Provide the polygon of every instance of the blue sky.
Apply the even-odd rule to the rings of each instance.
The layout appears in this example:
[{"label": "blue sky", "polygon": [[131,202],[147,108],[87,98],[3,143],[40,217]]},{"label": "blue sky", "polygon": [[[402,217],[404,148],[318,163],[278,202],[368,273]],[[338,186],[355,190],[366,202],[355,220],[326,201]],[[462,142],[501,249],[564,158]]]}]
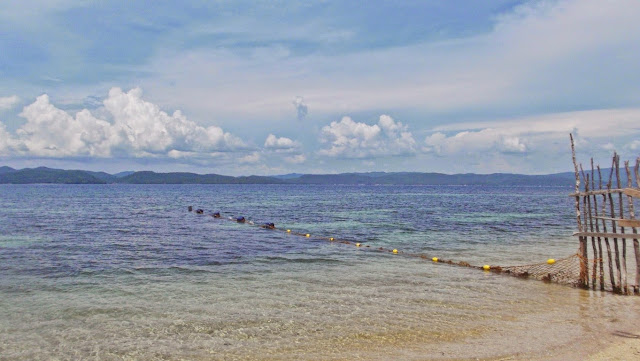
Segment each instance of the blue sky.
[{"label": "blue sky", "polygon": [[359,171],[401,171],[550,173],[569,170],[568,132],[575,132],[579,157],[593,156],[604,165],[614,149],[630,160],[640,153],[640,2],[587,0],[529,1],[191,1],[159,1],[151,3],[124,1],[8,1],[0,6],[0,163],[15,167],[46,166],[116,172],[126,170],[191,171],[202,173],[242,174],[323,173]]}]

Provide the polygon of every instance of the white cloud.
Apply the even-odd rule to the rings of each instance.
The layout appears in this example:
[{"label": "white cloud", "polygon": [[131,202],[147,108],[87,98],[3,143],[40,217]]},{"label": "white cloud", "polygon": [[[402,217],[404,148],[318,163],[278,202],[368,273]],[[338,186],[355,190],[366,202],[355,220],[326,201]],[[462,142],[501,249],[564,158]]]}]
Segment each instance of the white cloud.
[{"label": "white cloud", "polygon": [[160,76],[147,79],[156,93],[164,93],[167,102],[180,98],[177,103],[205,113],[214,110],[223,114],[264,119],[265,115],[283,117],[290,115],[290,93],[295,90],[313,99],[314,112],[341,113],[375,109],[410,107],[433,112],[500,108],[545,110],[550,105],[572,107],[588,104],[604,104],[608,106],[629,106],[638,102],[640,75],[636,67],[640,60],[640,37],[636,23],[640,13],[640,1],[624,0],[604,3],[600,0],[565,0],[560,1],[533,1],[497,18],[491,31],[464,38],[404,46],[360,50],[330,55],[316,54],[285,57],[276,62],[248,57],[226,49],[198,49],[187,52],[176,52],[170,49],[160,53],[145,69],[150,69]]},{"label": "white cloud", "polygon": [[252,153],[242,157],[240,157],[238,161],[241,163],[245,163],[252,164],[258,163],[261,159],[261,154],[258,152],[252,152]]},{"label": "white cloud", "polygon": [[268,153],[270,159],[273,159],[274,155],[278,158],[275,159],[282,159],[286,162],[292,164],[300,164],[306,162],[306,156],[302,152],[302,145],[297,141],[284,137],[278,137],[272,134],[269,134],[264,143],[264,151]]},{"label": "white cloud", "polygon": [[302,145],[298,142],[285,137],[278,137],[272,134],[269,134],[265,141],[264,146],[265,149],[270,150],[281,152],[290,152],[299,151]]},{"label": "white cloud", "polygon": [[286,162],[293,164],[300,164],[305,162],[306,160],[306,156],[303,154],[298,154],[296,155],[295,155],[287,157],[284,158]]},{"label": "white cloud", "polygon": [[109,156],[112,144],[117,141],[117,135],[109,122],[94,118],[87,109],[77,113],[75,117],[51,104],[47,95],[40,95],[35,102],[25,107],[20,115],[26,119],[26,123],[17,130],[17,140],[23,147],[18,151],[32,156],[53,157],[62,157],[83,155],[100,156]]},{"label": "white cloud", "polygon": [[356,158],[361,158],[398,155],[415,153],[416,143],[407,127],[400,122],[395,122],[389,115],[381,115],[377,124],[371,125],[353,121],[350,117],[344,116],[340,122],[333,122],[328,126],[323,127],[321,133],[321,142],[330,144],[330,148],[320,149],[319,154],[333,157]]},{"label": "white cloud", "polygon": [[4,124],[0,123],[0,156],[9,155],[11,150],[15,147],[14,140],[12,136],[7,132],[5,127]]},{"label": "white cloud", "polygon": [[8,110],[14,107],[20,100],[19,96],[14,95],[13,96],[5,97],[0,97],[0,111],[7,110]]},{"label": "white cloud", "polygon": [[20,115],[26,119],[26,123],[16,131],[15,137],[8,133],[2,128],[6,138],[0,146],[18,155],[42,157],[65,157],[84,156],[107,157],[115,155],[123,156],[185,158],[192,157],[211,157],[217,152],[226,152],[240,150],[246,147],[243,141],[215,126],[203,127],[187,119],[179,110],[170,115],[163,111],[156,105],[142,99],[142,91],[138,88],[125,92],[118,88],[112,88],[103,103],[104,107],[112,122],[94,117],[90,111],[85,109],[73,115],[51,104],[46,94],[38,97],[35,102],[25,107]]},{"label": "white cloud", "polygon": [[[640,109],[631,108],[560,113],[490,122],[462,123],[440,126],[433,129],[434,133],[426,137],[423,149],[428,152],[434,152],[442,155],[492,150],[505,153],[524,153],[532,149],[543,151],[546,146],[555,141],[565,142],[569,133],[574,133],[576,144],[587,146],[596,140],[604,141],[603,149],[610,150],[614,148],[614,144],[610,140],[615,138],[633,136],[640,136]],[[447,137],[446,133],[452,134]]]},{"label": "white cloud", "polygon": [[613,143],[609,142],[610,143],[603,144],[601,147],[606,150],[611,151],[615,151],[615,145]]},{"label": "white cloud", "polygon": [[133,89],[126,93],[118,88],[112,88],[109,93],[109,97],[103,102],[105,107],[114,118],[114,126],[127,140],[126,144],[134,149],[152,153],[165,152],[173,150],[204,152],[217,151],[228,151],[243,147],[244,143],[238,138],[215,126],[205,128],[186,118],[179,110],[170,115],[163,111],[156,105],[141,99],[142,91],[138,88]]}]

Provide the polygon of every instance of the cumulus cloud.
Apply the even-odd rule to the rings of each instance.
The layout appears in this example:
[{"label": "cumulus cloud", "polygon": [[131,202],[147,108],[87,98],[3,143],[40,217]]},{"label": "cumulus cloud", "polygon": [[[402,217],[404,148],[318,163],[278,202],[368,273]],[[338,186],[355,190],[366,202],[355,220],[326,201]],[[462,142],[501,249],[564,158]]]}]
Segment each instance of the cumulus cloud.
[{"label": "cumulus cloud", "polygon": [[473,152],[491,149],[506,153],[523,153],[527,151],[527,146],[520,137],[512,135],[502,129],[496,129],[489,128],[478,131],[467,131],[459,132],[449,137],[439,131],[425,138],[426,147],[422,148],[427,152],[434,152],[438,154],[447,154],[461,152]]},{"label": "cumulus cloud", "polygon": [[297,114],[297,119],[301,121],[305,119],[307,115],[308,111],[308,108],[304,101],[303,97],[297,95],[293,102],[293,104],[296,110]]},{"label": "cumulus cloud", "polygon": [[298,142],[285,137],[277,137],[273,134],[269,134],[265,141],[264,146],[265,149],[283,152],[290,152],[299,150],[301,148],[301,144]]},{"label": "cumulus cloud", "polygon": [[6,131],[4,124],[0,123],[0,156],[8,155],[11,149],[15,147],[14,141],[10,134]]},{"label": "cumulus cloud", "polygon": [[84,156],[107,157],[116,155],[123,156],[185,158],[192,156],[202,156],[242,149],[246,146],[243,141],[215,126],[203,127],[187,119],[179,110],[170,115],[162,110],[155,104],[142,100],[142,89],[136,88],[124,93],[120,88],[112,88],[103,103],[111,121],[96,118],[89,110],[85,109],[73,115],[54,106],[46,94],[38,97],[35,102],[25,107],[20,114],[27,122],[12,135],[1,129],[4,140],[0,144],[5,153],[10,152],[19,155],[43,157],[65,157]]},{"label": "cumulus cloud", "polygon": [[269,134],[264,143],[264,151],[271,156],[276,155],[281,157],[286,162],[292,164],[300,164],[306,162],[306,157],[302,152],[302,145],[297,141],[284,137],[278,137],[272,134]]},{"label": "cumulus cloud", "polygon": [[[640,136],[640,128],[637,124],[640,120],[640,109],[617,109],[558,113],[539,116],[513,119],[501,121],[451,124],[434,128],[433,133],[425,138],[423,150],[443,155],[484,151],[496,151],[504,153],[525,153],[533,149],[541,151],[550,144],[557,141],[565,142],[569,133],[574,133],[578,145],[587,146],[594,143],[599,143],[601,149],[610,150],[615,147],[610,139]],[[633,141],[627,147],[632,149]]]},{"label": "cumulus cloud", "polygon": [[47,94],[38,97],[35,102],[25,107],[19,115],[26,119],[26,123],[16,131],[17,141],[21,146],[18,152],[34,156],[53,157],[59,157],[83,155],[98,156],[108,156],[112,145],[117,142],[117,134],[109,122],[93,117],[89,111],[85,110],[78,112],[75,117],[51,104]]},{"label": "cumulus cloud", "polygon": [[329,125],[322,128],[321,135],[321,142],[329,144],[329,148],[320,149],[319,154],[333,157],[360,158],[412,154],[416,152],[416,142],[406,126],[399,122],[395,122],[389,115],[381,115],[377,124],[371,125],[354,121],[349,117],[345,116],[338,122],[334,121]]},{"label": "cumulus cloud", "polygon": [[243,147],[244,143],[238,138],[216,126],[204,127],[198,125],[194,122],[187,119],[179,110],[170,115],[163,111],[156,105],[141,99],[142,91],[138,88],[133,89],[126,93],[118,88],[112,88],[109,93],[109,97],[104,101],[104,106],[114,119],[114,126],[125,139],[124,145],[130,147],[135,151],[140,151],[154,153],[163,153],[173,149],[181,151],[209,152],[216,151],[227,151]]},{"label": "cumulus cloud", "polygon": [[14,95],[13,96],[5,97],[0,97],[0,111],[7,110],[8,110],[14,107],[20,100],[19,96]]}]

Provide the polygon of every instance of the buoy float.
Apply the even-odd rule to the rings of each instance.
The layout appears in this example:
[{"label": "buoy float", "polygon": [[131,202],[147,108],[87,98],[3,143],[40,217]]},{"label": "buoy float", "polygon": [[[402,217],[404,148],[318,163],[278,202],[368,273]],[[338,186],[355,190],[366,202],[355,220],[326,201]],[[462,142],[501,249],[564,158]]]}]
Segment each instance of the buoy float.
[{"label": "buoy float", "polygon": [[289,229],[286,230],[287,233],[291,233],[291,230]]},{"label": "buoy float", "polygon": [[310,237],[310,234],[308,234],[304,235],[308,238]]},{"label": "buoy float", "polygon": [[483,270],[488,271],[489,271],[491,267],[489,266],[491,265],[484,265],[483,268]]},{"label": "buoy float", "polygon": [[438,262],[438,258],[437,257],[433,257],[432,260],[434,262]]},{"label": "buoy float", "polygon": [[360,247],[362,245],[360,243],[356,243],[356,247]]},{"label": "buoy float", "polygon": [[334,238],[332,237],[328,239],[331,241],[334,241]]},{"label": "buoy float", "polygon": [[397,254],[398,252],[398,250],[397,249],[393,249],[392,253],[393,251],[393,254]]},{"label": "buoy float", "polygon": [[547,264],[551,265],[555,263],[556,262],[555,259],[548,259],[547,262]]}]

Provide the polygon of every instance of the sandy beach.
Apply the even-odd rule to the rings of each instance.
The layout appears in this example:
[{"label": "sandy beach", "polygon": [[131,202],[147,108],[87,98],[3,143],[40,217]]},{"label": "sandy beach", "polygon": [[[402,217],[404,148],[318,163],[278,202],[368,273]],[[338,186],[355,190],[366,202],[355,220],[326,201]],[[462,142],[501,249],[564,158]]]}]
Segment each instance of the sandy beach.
[{"label": "sandy beach", "polygon": [[599,352],[589,355],[587,361],[605,361],[640,360],[640,332],[636,333],[631,335],[623,336],[621,337],[626,337],[625,339],[617,340],[610,346]]}]

